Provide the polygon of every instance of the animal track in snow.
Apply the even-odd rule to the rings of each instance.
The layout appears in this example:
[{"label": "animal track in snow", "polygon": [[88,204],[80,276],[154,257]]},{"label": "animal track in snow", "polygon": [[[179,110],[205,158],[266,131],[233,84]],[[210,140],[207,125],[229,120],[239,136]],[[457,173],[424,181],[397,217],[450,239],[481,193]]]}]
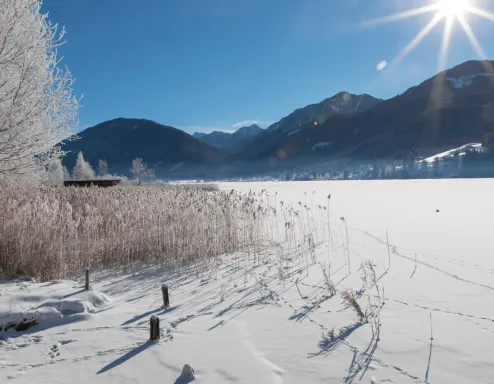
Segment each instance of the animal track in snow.
[{"label": "animal track in snow", "polygon": [[35,343],[39,343],[40,342],[43,340],[43,336],[37,335],[32,337],[32,341]]},{"label": "animal track in snow", "polygon": [[192,314],[182,317],[181,317],[176,320],[171,322],[170,325],[173,328],[177,328],[178,325],[182,323],[190,320],[200,316],[205,316],[213,314],[213,312],[203,312],[205,313],[197,314]]},{"label": "animal track in snow", "polygon": [[16,338],[11,339],[7,339],[7,340],[2,342],[0,345],[3,345],[6,351],[10,351],[15,350],[19,348],[26,348],[33,344],[37,344],[41,342],[43,340],[43,336],[35,335],[37,336],[23,336]]},{"label": "animal track in snow", "polygon": [[47,348],[49,349],[48,356],[52,359],[56,358],[56,357],[60,356],[60,348],[61,344],[60,343],[56,343]]}]

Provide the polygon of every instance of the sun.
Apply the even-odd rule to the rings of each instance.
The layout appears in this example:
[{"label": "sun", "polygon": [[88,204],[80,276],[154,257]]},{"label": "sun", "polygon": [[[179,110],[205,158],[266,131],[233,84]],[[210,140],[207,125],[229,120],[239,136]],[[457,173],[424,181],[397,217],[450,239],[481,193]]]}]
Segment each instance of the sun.
[{"label": "sun", "polygon": [[463,17],[469,10],[471,6],[471,0],[439,0],[436,5],[438,10],[441,15],[448,17]]},{"label": "sun", "polygon": [[473,15],[490,21],[494,21],[494,14],[488,10],[482,8],[477,5],[478,0],[428,0],[429,4],[419,7],[411,9],[366,21],[360,24],[363,27],[369,27],[392,22],[401,22],[409,18],[425,14],[432,14],[430,21],[416,35],[398,54],[389,65],[394,66],[414,51],[417,47],[437,25],[444,23],[444,29],[442,41],[439,53],[438,71],[443,70],[445,65],[453,29],[456,25],[463,29],[475,51],[482,60],[486,60],[486,56],[480,43],[477,39],[467,19],[466,15]]},{"label": "sun", "polygon": [[[487,73],[494,73],[494,67],[490,62],[486,60],[487,57],[470,24],[470,20],[466,20],[468,15],[477,16],[489,21],[494,22],[494,14],[487,9],[481,7],[476,3],[480,0],[426,0],[428,4],[418,7],[395,13],[360,23],[361,27],[368,27],[395,22],[402,22],[410,18],[426,14],[432,14],[431,19],[393,59],[386,68],[395,67],[404,59],[414,51],[419,45],[431,32],[438,25],[443,24],[443,33],[439,50],[437,70],[439,75],[433,85],[431,93],[431,103],[435,105],[439,105],[443,99],[444,83],[444,77],[449,49],[453,34],[453,29],[457,27],[463,29],[474,50],[482,61],[481,62]],[[379,71],[385,69],[377,67]]]}]

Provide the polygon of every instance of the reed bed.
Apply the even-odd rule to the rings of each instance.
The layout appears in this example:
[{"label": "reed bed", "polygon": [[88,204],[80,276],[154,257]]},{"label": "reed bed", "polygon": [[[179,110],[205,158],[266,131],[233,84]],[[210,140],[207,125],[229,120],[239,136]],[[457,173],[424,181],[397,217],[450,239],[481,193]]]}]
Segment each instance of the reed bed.
[{"label": "reed bed", "polygon": [[265,210],[260,209],[259,198],[251,194],[245,195],[232,191],[228,193],[216,191],[212,188],[192,188],[180,186],[152,186],[103,188],[52,187],[45,186],[29,187],[8,186],[0,188],[0,273],[3,277],[28,276],[44,281],[81,275],[83,268],[129,268],[146,264],[160,265],[167,268],[179,269],[192,264],[214,262],[218,256],[244,249],[256,249],[262,240],[262,228],[267,228]]},{"label": "reed bed", "polygon": [[44,281],[82,276],[84,268],[137,270],[143,266],[159,266],[167,270],[182,272],[184,268],[194,267],[194,271],[215,270],[228,254],[235,254],[232,259],[237,268],[245,268],[246,275],[275,255],[282,280],[293,274],[297,264],[309,273],[309,266],[316,264],[316,253],[328,248],[328,266],[332,263],[331,249],[338,239],[332,232],[329,222],[329,196],[327,206],[313,206],[310,193],[302,202],[288,205],[266,190],[242,194],[234,190],[221,192],[216,185],[195,184],[191,185],[155,183],[139,186],[128,185],[109,188],[54,187],[35,185],[14,186],[10,184],[0,185],[0,277],[9,278],[14,276],[31,277]]}]

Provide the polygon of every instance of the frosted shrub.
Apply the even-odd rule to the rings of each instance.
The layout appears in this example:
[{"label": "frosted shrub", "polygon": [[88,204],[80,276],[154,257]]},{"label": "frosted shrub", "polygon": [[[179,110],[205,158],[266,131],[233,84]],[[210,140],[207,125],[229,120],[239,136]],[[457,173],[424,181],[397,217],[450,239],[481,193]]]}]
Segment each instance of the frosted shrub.
[{"label": "frosted shrub", "polygon": [[130,169],[130,171],[134,178],[138,183],[138,185],[141,185],[141,183],[149,180],[153,178],[154,176],[154,170],[150,168],[148,168],[147,164],[143,162],[142,158],[137,158],[132,161],[132,165]]},{"label": "frosted shrub", "polygon": [[142,186],[138,187],[128,186],[109,188],[66,188],[43,186],[24,188],[14,185],[2,187],[0,195],[0,274],[5,276],[28,275],[44,280],[80,275],[83,268],[118,267],[138,266],[148,263],[174,269],[200,262],[206,266],[218,256],[253,245],[260,241],[259,230],[264,219],[262,214],[253,215],[259,204],[254,197],[241,195],[233,191],[228,193],[209,191],[198,188]]},{"label": "frosted shrub", "polygon": [[106,178],[104,177],[108,175],[108,165],[106,161],[101,159],[98,162],[98,169],[97,167],[98,172],[98,176],[101,178]]},{"label": "frosted shrub", "polygon": [[95,179],[95,175],[94,171],[89,163],[85,161],[84,157],[82,152],[79,152],[76,161],[76,163],[73,170],[72,175],[73,180],[91,180]]},{"label": "frosted shrub", "polygon": [[64,178],[67,171],[63,166],[59,158],[53,158],[49,164],[46,171],[46,181],[50,184],[54,186],[59,186],[63,185]]}]

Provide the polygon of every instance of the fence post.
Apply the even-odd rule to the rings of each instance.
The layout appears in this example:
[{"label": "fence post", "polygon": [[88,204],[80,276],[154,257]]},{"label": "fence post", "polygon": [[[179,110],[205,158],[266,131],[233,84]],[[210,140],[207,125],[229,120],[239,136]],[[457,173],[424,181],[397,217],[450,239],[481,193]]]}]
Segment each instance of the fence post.
[{"label": "fence post", "polygon": [[160,330],[159,319],[157,316],[153,315],[150,319],[150,340],[152,341],[159,340],[160,338]]},{"label": "fence post", "polygon": [[167,284],[166,286],[164,283],[161,287],[162,292],[163,296],[163,306],[164,308],[168,308],[170,305],[169,293]]},{"label": "fence post", "polygon": [[85,273],[85,290],[89,290],[89,268],[86,268]]}]

